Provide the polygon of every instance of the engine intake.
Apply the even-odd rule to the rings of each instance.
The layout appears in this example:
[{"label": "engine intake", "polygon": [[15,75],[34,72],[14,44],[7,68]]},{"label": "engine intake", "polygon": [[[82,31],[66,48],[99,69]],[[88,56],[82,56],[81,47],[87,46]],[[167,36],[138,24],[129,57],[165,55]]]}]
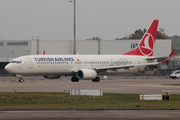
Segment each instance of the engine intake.
[{"label": "engine intake", "polygon": [[80,69],[82,70],[78,70],[77,75],[79,79],[95,79],[97,76],[97,72],[95,70],[89,69]]}]

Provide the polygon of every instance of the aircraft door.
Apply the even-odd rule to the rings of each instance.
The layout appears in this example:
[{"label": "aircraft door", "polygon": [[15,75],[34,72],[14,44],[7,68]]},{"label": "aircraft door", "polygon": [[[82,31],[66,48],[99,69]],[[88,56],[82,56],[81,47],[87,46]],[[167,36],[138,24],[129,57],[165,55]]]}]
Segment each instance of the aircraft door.
[{"label": "aircraft door", "polygon": [[95,60],[94,59],[91,63],[91,68],[95,67],[95,62],[94,64]]},{"label": "aircraft door", "polygon": [[31,69],[33,68],[33,62],[31,58],[29,57],[27,58],[28,64],[28,68]]},{"label": "aircraft door", "polygon": [[114,63],[113,59],[110,59],[110,66],[111,66],[115,65],[112,63]]}]

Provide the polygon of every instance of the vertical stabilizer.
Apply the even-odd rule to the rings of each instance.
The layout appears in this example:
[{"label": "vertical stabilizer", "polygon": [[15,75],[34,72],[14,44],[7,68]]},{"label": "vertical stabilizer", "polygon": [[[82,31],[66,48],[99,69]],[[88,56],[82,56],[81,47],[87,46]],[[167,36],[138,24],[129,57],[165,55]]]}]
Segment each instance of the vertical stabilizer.
[{"label": "vertical stabilizer", "polygon": [[131,55],[146,56],[153,56],[154,48],[154,47],[156,36],[158,24],[159,21],[157,20],[153,20],[146,32],[139,43],[137,47],[133,50],[122,55]]}]

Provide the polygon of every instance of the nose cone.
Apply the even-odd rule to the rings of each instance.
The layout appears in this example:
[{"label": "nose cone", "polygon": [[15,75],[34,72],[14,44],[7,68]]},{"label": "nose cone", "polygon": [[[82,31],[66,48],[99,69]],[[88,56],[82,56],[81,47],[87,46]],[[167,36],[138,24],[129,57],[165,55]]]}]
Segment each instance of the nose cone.
[{"label": "nose cone", "polygon": [[11,63],[10,63],[5,66],[5,70],[10,73],[13,73],[13,65],[12,67]]}]

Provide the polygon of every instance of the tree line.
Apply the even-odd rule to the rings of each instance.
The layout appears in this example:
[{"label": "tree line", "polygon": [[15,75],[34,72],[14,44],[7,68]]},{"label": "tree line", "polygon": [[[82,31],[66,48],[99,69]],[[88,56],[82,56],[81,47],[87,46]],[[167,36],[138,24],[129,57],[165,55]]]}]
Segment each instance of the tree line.
[{"label": "tree line", "polygon": [[[146,29],[143,30],[139,29],[137,30],[133,33],[125,37],[121,38],[117,38],[114,40],[125,40],[128,39],[126,40],[133,39],[141,39],[145,33],[146,31]],[[156,39],[168,39],[168,37],[164,32],[158,31],[157,30]]]}]

